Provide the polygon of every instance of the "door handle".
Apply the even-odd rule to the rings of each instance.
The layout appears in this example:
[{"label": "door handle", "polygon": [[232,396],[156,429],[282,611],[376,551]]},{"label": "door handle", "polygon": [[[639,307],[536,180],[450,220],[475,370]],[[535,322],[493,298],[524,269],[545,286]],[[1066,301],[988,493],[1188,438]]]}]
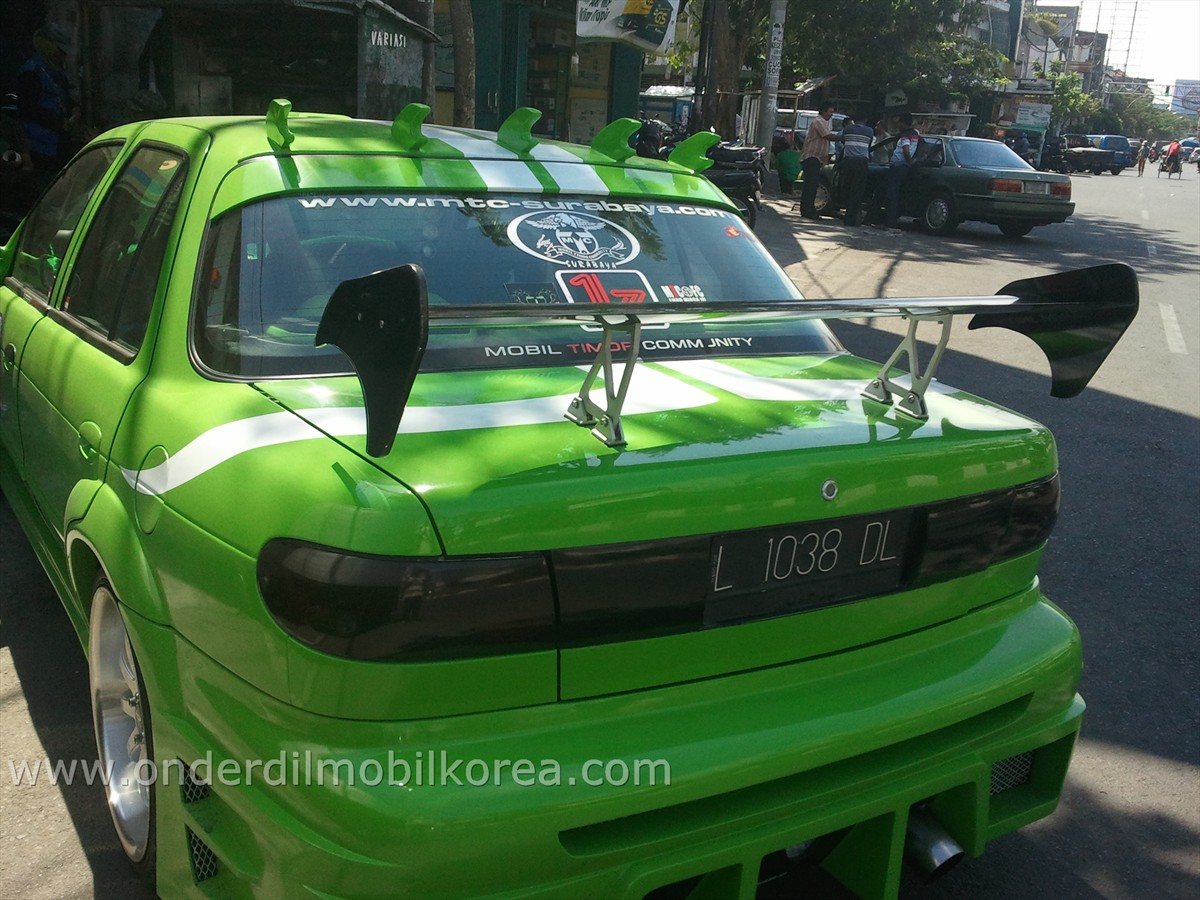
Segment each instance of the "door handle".
[{"label": "door handle", "polygon": [[101,441],[101,431],[96,423],[87,420],[79,428],[79,447],[82,458],[87,462],[95,462],[99,455],[99,449]]},{"label": "door handle", "polygon": [[6,371],[10,370],[15,365],[16,351],[15,345],[10,342],[3,347],[2,355],[3,359],[3,366]]}]

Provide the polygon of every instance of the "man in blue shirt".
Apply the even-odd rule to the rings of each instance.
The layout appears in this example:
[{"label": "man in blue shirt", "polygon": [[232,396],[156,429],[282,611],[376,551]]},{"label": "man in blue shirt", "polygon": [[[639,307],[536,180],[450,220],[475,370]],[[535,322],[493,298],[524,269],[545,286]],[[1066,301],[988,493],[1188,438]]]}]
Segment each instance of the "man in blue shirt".
[{"label": "man in blue shirt", "polygon": [[868,179],[869,150],[874,136],[874,128],[867,122],[859,123],[855,117],[848,115],[844,121],[842,132],[842,151],[839,166],[842,187],[846,195],[845,227],[859,227],[859,213]]}]

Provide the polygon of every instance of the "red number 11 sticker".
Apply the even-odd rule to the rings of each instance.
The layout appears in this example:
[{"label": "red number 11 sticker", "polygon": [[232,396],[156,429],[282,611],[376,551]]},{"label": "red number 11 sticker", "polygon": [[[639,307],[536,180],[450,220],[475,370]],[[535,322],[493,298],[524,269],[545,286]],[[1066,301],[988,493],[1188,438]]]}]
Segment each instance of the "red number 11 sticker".
[{"label": "red number 11 sticker", "polygon": [[645,277],[641,272],[629,270],[568,270],[554,273],[570,303],[609,304],[640,304],[646,302],[655,303],[657,299]]}]

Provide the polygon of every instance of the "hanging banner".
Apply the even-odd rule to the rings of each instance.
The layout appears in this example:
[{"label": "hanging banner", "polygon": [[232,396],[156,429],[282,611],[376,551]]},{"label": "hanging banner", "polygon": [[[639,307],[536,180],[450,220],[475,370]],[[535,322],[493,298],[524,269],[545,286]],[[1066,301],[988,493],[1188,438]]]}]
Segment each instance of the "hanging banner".
[{"label": "hanging banner", "polygon": [[617,41],[629,44],[647,53],[664,53],[673,44],[679,0],[577,0],[577,37],[581,40]]}]

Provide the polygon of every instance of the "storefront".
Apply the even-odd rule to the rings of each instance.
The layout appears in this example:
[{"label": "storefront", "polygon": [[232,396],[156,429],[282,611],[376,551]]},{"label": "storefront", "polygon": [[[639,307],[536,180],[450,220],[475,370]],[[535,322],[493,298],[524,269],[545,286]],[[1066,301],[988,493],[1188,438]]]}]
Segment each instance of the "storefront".
[{"label": "storefront", "polygon": [[83,53],[85,82],[83,96],[87,118],[99,126],[160,115],[261,114],[274,97],[290,98],[296,110],[330,112],[370,118],[391,118],[410,101],[421,100],[423,45],[437,36],[380,0],[155,0],[93,0],[84,4]]},{"label": "storefront", "polygon": [[[637,117],[643,55],[638,49],[611,42],[577,41],[575,25],[576,5],[574,0],[506,0],[473,0],[476,53],[476,127],[493,130],[514,110],[525,105],[537,108],[544,114],[533,130],[537,135],[586,143],[612,119],[622,116]],[[435,27],[442,39],[437,58],[437,122],[449,124],[453,119],[453,61],[448,0],[436,0]]]}]

